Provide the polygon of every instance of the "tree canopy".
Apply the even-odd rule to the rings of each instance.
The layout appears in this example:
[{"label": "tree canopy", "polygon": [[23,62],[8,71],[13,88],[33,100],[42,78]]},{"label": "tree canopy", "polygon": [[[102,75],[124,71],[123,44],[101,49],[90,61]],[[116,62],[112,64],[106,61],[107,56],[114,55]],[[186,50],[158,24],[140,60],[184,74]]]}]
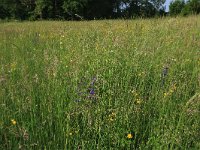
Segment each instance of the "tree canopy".
[{"label": "tree canopy", "polygon": [[169,8],[170,8],[170,15],[172,16],[183,15],[183,16],[191,14],[199,14],[200,12],[200,0],[189,0],[186,2],[183,0],[174,0],[176,1],[172,1]]},{"label": "tree canopy", "polygon": [[161,13],[164,9],[163,5],[165,2],[165,0],[0,0],[0,19],[10,18],[23,20],[27,19],[31,20],[44,19],[65,19],[69,20],[76,19],[101,19],[110,18],[125,17],[123,16],[130,17],[152,17]]}]

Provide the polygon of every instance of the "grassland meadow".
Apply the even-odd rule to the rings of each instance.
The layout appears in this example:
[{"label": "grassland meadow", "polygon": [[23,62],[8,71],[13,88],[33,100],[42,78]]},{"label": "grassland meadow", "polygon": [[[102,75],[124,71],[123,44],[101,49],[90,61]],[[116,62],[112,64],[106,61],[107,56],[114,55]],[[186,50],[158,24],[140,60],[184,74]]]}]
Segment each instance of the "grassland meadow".
[{"label": "grassland meadow", "polygon": [[191,149],[195,150],[200,149],[200,16],[182,17],[173,18],[121,20],[81,21],[83,22],[67,21],[4,22],[0,22],[0,149],[5,150],[25,149],[64,150],[93,150],[97,149],[102,150],[146,149],[150,150],[165,149]]}]

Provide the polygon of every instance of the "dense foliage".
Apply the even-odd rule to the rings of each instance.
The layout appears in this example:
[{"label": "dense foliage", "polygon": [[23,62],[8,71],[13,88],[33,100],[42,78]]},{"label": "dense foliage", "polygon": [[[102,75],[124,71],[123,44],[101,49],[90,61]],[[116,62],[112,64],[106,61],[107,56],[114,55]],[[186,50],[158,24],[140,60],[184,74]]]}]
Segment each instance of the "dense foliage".
[{"label": "dense foliage", "polygon": [[176,1],[172,1],[169,8],[170,10],[170,15],[172,16],[183,15],[183,16],[191,14],[199,14],[200,12],[200,0],[190,0],[186,2],[183,0],[174,0]]},{"label": "dense foliage", "polygon": [[0,18],[3,19],[8,18],[25,20],[26,19],[32,20],[41,19],[65,19],[69,20],[76,19],[102,19],[106,18],[129,17],[152,17],[164,13],[163,5],[166,0],[0,0]]}]

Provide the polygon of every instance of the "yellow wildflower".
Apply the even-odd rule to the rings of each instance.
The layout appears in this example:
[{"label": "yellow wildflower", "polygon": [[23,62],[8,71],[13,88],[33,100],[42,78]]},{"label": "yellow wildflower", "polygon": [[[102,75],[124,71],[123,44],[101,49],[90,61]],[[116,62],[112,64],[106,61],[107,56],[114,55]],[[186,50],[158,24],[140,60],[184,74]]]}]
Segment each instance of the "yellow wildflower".
[{"label": "yellow wildflower", "polygon": [[169,94],[165,92],[164,95],[164,97],[167,97],[168,95]]},{"label": "yellow wildflower", "polygon": [[11,119],[11,123],[14,125],[16,125],[17,122],[13,119]]},{"label": "yellow wildflower", "polygon": [[127,136],[128,139],[132,139],[133,137],[133,136],[130,132]]},{"label": "yellow wildflower", "polygon": [[142,103],[141,99],[137,99],[136,102],[136,104],[141,104]]},{"label": "yellow wildflower", "polygon": [[133,96],[137,97],[138,95],[137,91],[136,90],[132,90],[131,92],[133,95]]}]

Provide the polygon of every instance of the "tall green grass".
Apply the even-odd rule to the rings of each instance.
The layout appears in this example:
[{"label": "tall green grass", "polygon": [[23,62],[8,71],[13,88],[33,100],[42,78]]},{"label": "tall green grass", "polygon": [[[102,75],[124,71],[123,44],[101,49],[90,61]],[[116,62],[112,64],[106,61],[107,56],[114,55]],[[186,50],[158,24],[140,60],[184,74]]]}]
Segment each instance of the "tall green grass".
[{"label": "tall green grass", "polygon": [[14,23],[0,23],[0,29],[0,116],[0,149],[83,149],[87,150],[102,149],[200,149],[200,31],[200,16],[195,16],[186,18],[173,18],[142,20],[114,20],[79,22],[57,22],[49,21]]}]

